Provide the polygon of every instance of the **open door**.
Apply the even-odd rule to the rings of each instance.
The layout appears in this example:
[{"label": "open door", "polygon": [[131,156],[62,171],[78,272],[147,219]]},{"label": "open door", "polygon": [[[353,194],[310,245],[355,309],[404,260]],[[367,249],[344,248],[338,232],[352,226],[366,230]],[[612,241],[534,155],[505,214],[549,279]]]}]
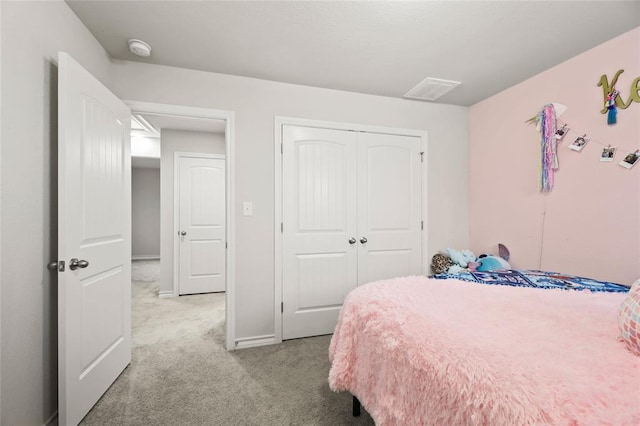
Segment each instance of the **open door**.
[{"label": "open door", "polygon": [[60,52],[58,65],[59,103],[58,251],[59,373],[59,425],[77,425],[131,361],[131,274],[130,113],[129,108],[66,53]]}]

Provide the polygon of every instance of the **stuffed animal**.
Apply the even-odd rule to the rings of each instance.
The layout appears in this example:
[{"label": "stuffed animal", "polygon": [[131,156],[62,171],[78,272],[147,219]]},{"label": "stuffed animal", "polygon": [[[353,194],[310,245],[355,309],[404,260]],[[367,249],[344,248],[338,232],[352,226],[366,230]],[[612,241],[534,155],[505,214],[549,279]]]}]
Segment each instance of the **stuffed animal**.
[{"label": "stuffed animal", "polygon": [[473,262],[477,259],[474,253],[468,250],[459,250],[447,248],[447,252],[454,264],[458,265],[463,268],[467,268],[469,263],[469,262]]},{"label": "stuffed animal", "polygon": [[432,271],[436,274],[447,272],[449,268],[454,264],[450,257],[444,254],[438,253],[433,256],[431,266]]},{"label": "stuffed animal", "polygon": [[495,270],[500,270],[511,269],[511,267],[507,261],[497,256],[491,255],[481,255],[478,260],[480,264],[476,270],[482,272],[490,271]]}]

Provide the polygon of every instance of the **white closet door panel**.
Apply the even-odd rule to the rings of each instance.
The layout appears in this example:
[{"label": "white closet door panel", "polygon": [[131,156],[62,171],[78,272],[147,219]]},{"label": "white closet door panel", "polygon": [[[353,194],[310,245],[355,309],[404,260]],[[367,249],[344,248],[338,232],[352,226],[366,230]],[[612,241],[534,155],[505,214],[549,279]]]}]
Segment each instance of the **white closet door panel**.
[{"label": "white closet door panel", "polygon": [[402,276],[420,274],[422,269],[421,236],[421,165],[420,161],[421,139],[416,137],[369,133],[359,133],[358,152],[358,279],[359,285],[373,281]]},{"label": "white closet door panel", "polygon": [[283,339],[333,333],[339,311],[346,294],[355,287],[357,280],[357,246],[348,242],[356,235],[356,167],[357,143],[356,134],[352,132],[291,126],[284,125],[283,133]]}]

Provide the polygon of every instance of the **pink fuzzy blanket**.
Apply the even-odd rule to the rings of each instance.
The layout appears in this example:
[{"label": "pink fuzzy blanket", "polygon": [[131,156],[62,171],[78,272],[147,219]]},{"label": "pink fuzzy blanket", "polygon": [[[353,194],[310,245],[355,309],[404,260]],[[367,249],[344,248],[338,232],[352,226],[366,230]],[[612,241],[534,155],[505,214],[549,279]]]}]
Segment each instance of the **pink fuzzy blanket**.
[{"label": "pink fuzzy blanket", "polygon": [[617,310],[626,294],[580,292],[482,285],[454,280],[439,281],[421,277],[409,277],[373,283],[358,288],[347,295],[330,347],[331,369],[329,379],[333,391],[346,390],[357,396],[378,425],[523,425],[527,424],[582,425],[640,425],[640,357],[633,355],[618,339]]}]

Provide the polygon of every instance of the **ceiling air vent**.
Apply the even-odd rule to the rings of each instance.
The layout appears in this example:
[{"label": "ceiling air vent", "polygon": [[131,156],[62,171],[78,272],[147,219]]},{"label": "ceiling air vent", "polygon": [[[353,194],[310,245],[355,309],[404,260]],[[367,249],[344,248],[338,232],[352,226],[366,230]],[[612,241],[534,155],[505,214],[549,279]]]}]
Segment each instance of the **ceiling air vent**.
[{"label": "ceiling air vent", "polygon": [[404,98],[429,101],[434,101],[461,84],[461,82],[434,78],[426,78],[404,95]]}]

